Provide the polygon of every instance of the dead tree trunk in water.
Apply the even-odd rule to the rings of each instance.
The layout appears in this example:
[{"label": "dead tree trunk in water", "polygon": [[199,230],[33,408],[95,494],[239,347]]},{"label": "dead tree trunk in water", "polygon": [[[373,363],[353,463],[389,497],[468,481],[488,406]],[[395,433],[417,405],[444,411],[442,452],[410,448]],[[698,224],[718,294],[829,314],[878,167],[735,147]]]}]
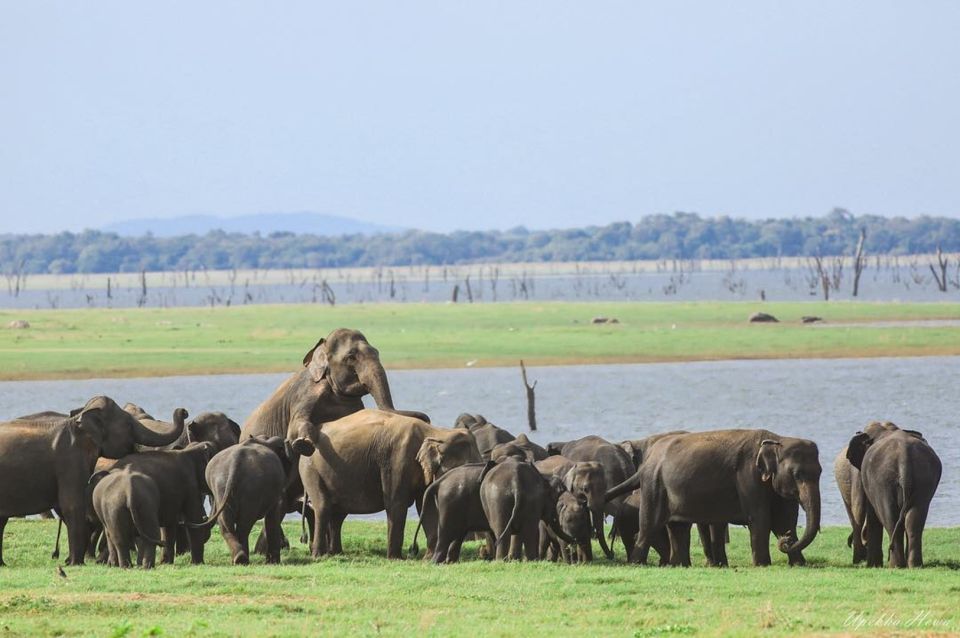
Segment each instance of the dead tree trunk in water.
[{"label": "dead tree trunk in water", "polygon": [[947,292],[947,276],[948,258],[944,257],[941,246],[938,243],[937,250],[937,260],[939,268],[939,272],[935,269],[933,264],[929,264],[930,269],[941,292]]},{"label": "dead tree trunk in water", "polygon": [[532,385],[529,384],[525,367],[523,362],[521,359],[520,364],[522,374],[522,378],[526,393],[527,401],[527,408],[528,422],[530,431],[537,431],[535,411],[535,387],[538,381],[534,381]]},{"label": "dead tree trunk in water", "polygon": [[852,296],[857,298],[858,294],[859,283],[862,272],[866,266],[866,262],[863,254],[866,235],[866,231],[865,227],[860,230],[860,237],[857,245],[854,263],[854,278]]}]

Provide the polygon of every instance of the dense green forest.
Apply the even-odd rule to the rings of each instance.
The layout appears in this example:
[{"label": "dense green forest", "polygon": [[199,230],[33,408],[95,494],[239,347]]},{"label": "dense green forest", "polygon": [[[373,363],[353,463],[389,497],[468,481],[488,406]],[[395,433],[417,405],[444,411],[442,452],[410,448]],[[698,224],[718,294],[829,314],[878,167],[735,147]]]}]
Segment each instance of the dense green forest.
[{"label": "dense green forest", "polygon": [[214,231],[202,236],[192,235],[169,238],[148,236],[133,238],[97,231],[43,235],[0,235],[0,266],[4,273],[83,273],[239,268],[312,268],[365,266],[436,265],[483,262],[525,262],[774,257],[853,254],[862,229],[866,229],[866,252],[872,254],[915,254],[935,251],[939,244],[947,252],[960,251],[960,220],[925,216],[915,218],[860,216],[838,209],[823,217],[750,221],[725,217],[706,218],[690,213],[646,216],[636,223],[625,222],[574,229],[532,231],[521,227],[505,231],[460,231],[447,234],[414,231],[392,234],[331,237],[285,233],[242,235]]}]

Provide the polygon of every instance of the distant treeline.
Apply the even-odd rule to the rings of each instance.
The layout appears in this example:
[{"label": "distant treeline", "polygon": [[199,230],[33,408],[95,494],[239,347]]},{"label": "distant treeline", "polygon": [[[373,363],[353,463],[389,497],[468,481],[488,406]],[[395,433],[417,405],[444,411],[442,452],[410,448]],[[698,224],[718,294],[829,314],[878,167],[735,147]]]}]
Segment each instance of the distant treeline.
[{"label": "distant treeline", "polygon": [[751,221],[726,217],[706,218],[690,213],[646,216],[635,224],[625,222],[576,229],[533,231],[520,227],[505,231],[461,231],[445,234],[416,231],[393,234],[331,237],[286,233],[243,235],[214,231],[202,236],[192,235],[169,238],[148,236],[133,238],[97,231],[48,235],[0,235],[0,266],[4,273],[86,273],[183,270],[190,269],[257,269],[424,265],[442,265],[483,262],[537,262],[660,259],[719,259],[787,256],[848,255],[854,252],[862,228],[866,230],[866,253],[899,255],[934,252],[939,244],[946,252],[960,252],[960,220],[925,216],[910,219],[901,217],[857,216],[838,209],[823,217]]}]

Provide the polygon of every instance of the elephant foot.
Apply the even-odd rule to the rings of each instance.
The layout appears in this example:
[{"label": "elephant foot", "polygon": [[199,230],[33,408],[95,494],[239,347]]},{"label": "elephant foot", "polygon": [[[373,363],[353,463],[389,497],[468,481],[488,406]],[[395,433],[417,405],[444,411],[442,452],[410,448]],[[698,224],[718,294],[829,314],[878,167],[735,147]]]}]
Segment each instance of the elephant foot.
[{"label": "elephant foot", "polygon": [[249,565],[249,558],[246,552],[242,552],[237,553],[233,558],[233,565]]}]

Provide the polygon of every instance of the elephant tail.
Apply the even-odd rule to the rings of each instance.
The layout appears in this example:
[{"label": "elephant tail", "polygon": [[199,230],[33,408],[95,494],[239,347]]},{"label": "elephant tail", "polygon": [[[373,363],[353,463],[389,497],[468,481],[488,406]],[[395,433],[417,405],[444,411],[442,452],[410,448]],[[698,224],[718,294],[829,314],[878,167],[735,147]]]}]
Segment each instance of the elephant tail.
[{"label": "elephant tail", "polygon": [[[236,468],[232,466],[228,475],[223,493],[222,500],[219,505],[207,518],[206,520],[198,523],[184,522],[187,527],[195,529],[203,529],[211,527],[217,520],[229,503],[236,479]],[[216,507],[216,500],[214,497],[214,504]]]},{"label": "elephant tail", "polygon": [[636,473],[616,486],[608,490],[605,494],[605,501],[608,502],[624,494],[632,492],[640,487],[641,483],[641,475],[639,469]]},{"label": "elephant tail", "polygon": [[890,538],[892,543],[895,539],[899,539],[902,535],[904,530],[906,514],[913,506],[911,478],[906,461],[901,461],[899,469],[901,478],[900,483],[902,495],[902,503],[899,515]]},{"label": "elephant tail", "polygon": [[136,503],[132,503],[130,509],[131,516],[135,528],[140,537],[149,543],[158,546],[163,544],[163,540],[152,536],[151,532],[156,533],[160,529],[155,525],[148,525],[141,515],[142,513]]},{"label": "elephant tail", "polygon": [[435,480],[425,490],[422,497],[422,503],[420,515],[413,539],[412,543],[407,551],[410,556],[416,556],[419,552],[419,547],[417,543],[418,534],[423,525],[423,517],[426,512],[427,508],[431,502],[435,502],[436,493],[440,482]]},{"label": "elephant tail", "polygon": [[303,502],[301,510],[301,537],[300,542],[303,544],[310,544],[306,527],[306,513],[308,505],[308,496],[305,489],[304,491],[303,498]]},{"label": "elephant tail", "polygon": [[521,493],[519,485],[515,485],[513,490],[514,494],[514,502],[513,509],[505,527],[498,536],[496,540],[496,547],[499,548],[502,542],[510,533],[519,512],[521,503]]}]

